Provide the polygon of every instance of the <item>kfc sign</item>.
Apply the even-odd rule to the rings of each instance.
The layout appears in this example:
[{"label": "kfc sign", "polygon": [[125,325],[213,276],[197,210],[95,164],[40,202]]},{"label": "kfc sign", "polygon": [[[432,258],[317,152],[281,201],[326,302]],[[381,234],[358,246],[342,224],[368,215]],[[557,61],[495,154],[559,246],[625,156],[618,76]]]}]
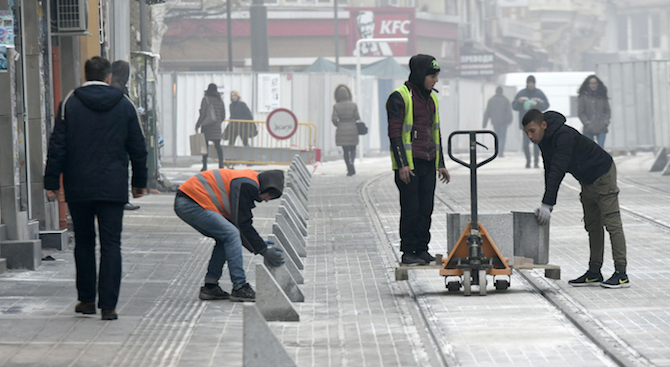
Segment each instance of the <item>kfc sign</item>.
[{"label": "kfc sign", "polygon": [[389,42],[369,43],[362,43],[360,47],[361,56],[408,56],[414,54],[415,42],[414,26],[415,18],[415,8],[349,8],[350,15],[349,20],[350,30],[349,35],[348,50],[350,55],[357,56],[355,48],[356,43],[359,39],[374,38],[409,38],[408,43]]}]

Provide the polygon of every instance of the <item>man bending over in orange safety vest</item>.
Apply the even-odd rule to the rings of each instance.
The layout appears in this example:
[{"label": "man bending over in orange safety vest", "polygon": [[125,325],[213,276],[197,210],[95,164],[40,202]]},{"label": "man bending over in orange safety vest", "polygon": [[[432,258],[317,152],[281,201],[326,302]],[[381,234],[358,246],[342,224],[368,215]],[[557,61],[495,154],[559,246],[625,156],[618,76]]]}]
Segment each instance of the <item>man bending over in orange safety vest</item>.
[{"label": "man bending over in orange safety vest", "polygon": [[[255,292],[246,281],[241,248],[246,247],[249,251],[264,256],[267,264],[276,267],[284,263],[283,250],[272,246],[272,242],[265,242],[253,227],[251,210],[255,207],[255,203],[279,198],[282,194],[284,183],[284,172],[279,170],[272,170],[259,173],[249,169],[241,170],[218,169],[202,172],[190,178],[179,187],[175,199],[174,210],[180,218],[204,235],[215,239],[215,244],[209,264],[204,286],[200,289],[199,299],[207,300],[255,301]],[[228,294],[219,287],[218,282],[222,275],[223,265],[228,262],[230,278],[233,284],[232,292]]]}]

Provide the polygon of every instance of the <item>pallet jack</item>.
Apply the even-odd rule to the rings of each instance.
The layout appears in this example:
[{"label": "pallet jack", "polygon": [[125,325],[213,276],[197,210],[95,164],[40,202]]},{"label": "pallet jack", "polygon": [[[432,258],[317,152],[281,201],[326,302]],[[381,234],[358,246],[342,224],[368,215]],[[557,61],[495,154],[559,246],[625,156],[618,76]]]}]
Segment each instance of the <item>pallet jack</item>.
[{"label": "pallet jack", "polygon": [[[479,285],[479,295],[486,296],[487,275],[493,276],[494,283],[496,290],[501,291],[507,290],[511,283],[512,268],[521,270],[540,269],[545,269],[545,277],[556,280],[560,279],[560,266],[548,264],[546,265],[534,264],[532,258],[514,257],[514,266],[509,265],[509,259],[501,255],[494,242],[482,224],[478,221],[477,202],[477,169],[495,159],[498,154],[498,137],[493,131],[485,130],[474,131],[456,131],[450,134],[448,141],[448,153],[450,158],[456,162],[470,169],[471,201],[471,221],[466,227],[456,244],[446,259],[440,254],[435,254],[436,260],[434,265],[405,266],[401,265],[395,269],[395,277],[397,281],[409,279],[408,270],[439,269],[440,276],[445,276],[445,285],[449,292],[457,292],[463,287],[464,296],[470,296],[472,292],[472,285]],[[453,156],[451,146],[452,138],[457,135],[469,135],[470,164],[465,162]],[[477,134],[488,134],[493,136],[495,149],[492,156],[477,164],[476,145],[489,149],[486,146],[476,141]],[[450,277],[458,277],[457,280],[450,280]]]},{"label": "pallet jack", "polygon": [[[456,131],[451,133],[448,140],[448,153],[450,158],[456,162],[470,169],[471,207],[471,221],[467,226],[446,260],[444,260],[439,274],[445,277],[446,288],[451,292],[457,292],[462,286],[465,297],[471,295],[472,284],[479,285],[479,295],[486,295],[487,275],[493,275],[496,290],[506,290],[510,284],[512,270],[508,264],[509,259],[502,256],[482,224],[478,222],[477,201],[477,169],[495,159],[498,154],[498,137],[493,131],[485,130],[477,130],[475,131]],[[458,135],[469,135],[469,142],[470,162],[467,163],[459,159],[452,154],[452,138]],[[477,145],[481,146],[488,150],[486,146],[477,141],[477,134],[489,134],[493,136],[495,148],[492,156],[477,164]],[[448,281],[452,276],[460,277],[460,280]],[[506,276],[507,279],[495,279],[499,276]]]}]

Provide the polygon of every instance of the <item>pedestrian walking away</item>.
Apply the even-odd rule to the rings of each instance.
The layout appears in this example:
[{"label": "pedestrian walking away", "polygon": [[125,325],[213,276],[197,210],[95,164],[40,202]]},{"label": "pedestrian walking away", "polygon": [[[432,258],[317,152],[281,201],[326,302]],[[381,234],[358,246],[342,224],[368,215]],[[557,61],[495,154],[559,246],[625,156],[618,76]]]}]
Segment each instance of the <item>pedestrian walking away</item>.
[{"label": "pedestrian walking away", "polygon": [[[129,63],[123,60],[118,60],[111,63],[112,76],[110,85],[115,88],[119,89],[126,96],[128,96],[128,92],[127,85],[129,79],[130,69]],[[136,210],[140,209],[140,205],[135,205],[128,202],[124,205],[124,210]],[[142,127],[141,122],[138,116],[138,120],[140,121],[140,127]]]},{"label": "pedestrian walking away", "polygon": [[587,77],[578,91],[578,115],[584,126],[583,131],[583,135],[592,140],[595,138],[599,146],[604,148],[605,141],[611,116],[611,111],[607,93],[607,89],[600,79],[595,75],[591,75]]},{"label": "pedestrian walking away", "polygon": [[359,135],[356,122],[361,119],[356,103],[352,102],[352,95],[349,89],[346,85],[338,85],[335,90],[335,96],[336,103],[333,107],[332,118],[332,122],[336,129],[336,134],[335,139],[336,145],[342,147],[343,151],[344,159],[347,169],[347,176],[351,176],[356,174],[354,163],[356,156],[356,149],[359,142]]},{"label": "pedestrian walking away", "polygon": [[[219,161],[218,164],[219,168],[223,168],[223,152],[221,144],[222,134],[221,125],[226,116],[224,103],[215,83],[210,83],[202,100],[199,112],[199,117],[196,124],[196,132],[201,128],[207,142],[207,150],[209,153],[209,142],[211,141],[216,149]],[[208,154],[204,154],[202,159],[203,165],[201,171],[207,170],[207,164]]]},{"label": "pedestrian walking away", "polygon": [[[219,170],[204,171],[190,178],[180,186],[175,197],[174,210],[181,219],[205,236],[213,238],[215,243],[204,282],[204,286],[200,288],[199,299],[207,300],[255,301],[255,292],[247,282],[243,264],[242,245],[254,254],[261,254],[265,259],[266,266],[279,267],[284,263],[283,250],[262,239],[254,228],[252,210],[257,202],[265,202],[278,198],[282,195],[284,183],[284,172],[279,170],[271,170],[258,173],[249,169],[242,170],[218,169]],[[230,294],[222,290],[218,283],[221,277],[225,263],[228,263],[228,268],[233,287]]]},{"label": "pedestrian walking away", "polygon": [[253,115],[247,105],[241,99],[241,95],[239,91],[233,90],[230,94],[231,102],[229,107],[230,117],[230,121],[224,130],[223,136],[230,146],[234,146],[237,136],[239,136],[244,146],[249,146],[249,139],[254,137],[257,135],[258,131],[255,123],[249,122],[235,121],[238,120],[242,120],[253,121]]},{"label": "pedestrian walking away", "polygon": [[[102,320],[117,320],[116,307],[119,295],[122,271],[121,238],[124,205],[128,200],[128,161],[132,161],[132,192],[134,199],[146,195],[147,173],[146,161],[147,151],[135,107],[120,90],[110,86],[111,80],[111,64],[103,57],[94,57],[85,63],[86,83],[69,94],[60,104],[53,131],[50,137],[44,181],[48,199],[55,200],[60,186],[60,175],[63,174],[63,185],[75,233],[75,248],[76,282],[79,303],[75,306],[75,313],[96,314],[96,291],[98,296],[98,308],[102,309]],[[96,238],[95,221],[97,217],[100,242],[99,278],[96,273]]]},{"label": "pedestrian walking away", "polygon": [[439,104],[434,87],[438,80],[440,68],[434,57],[427,55],[419,54],[412,57],[409,63],[410,71],[409,80],[390,94],[386,104],[388,119],[388,133],[390,141],[392,165],[395,175],[395,182],[400,194],[400,230],[402,263],[409,265],[423,265],[436,259],[429,253],[430,231],[436,181],[436,171],[443,183],[449,183],[450,176],[444,162],[439,121]]},{"label": "pedestrian walking away", "polygon": [[[545,191],[540,207],[534,210],[540,224],[548,224],[556,201],[559,187],[566,173],[571,173],[581,186],[580,200],[582,204],[585,228],[589,236],[590,257],[587,272],[580,277],[569,281],[572,286],[600,285],[607,288],[622,288],[631,286],[626,271],[627,262],[626,253],[626,244],[618,201],[619,189],[617,185],[616,166],[611,156],[592,140],[582,135],[575,129],[565,124],[566,118],[558,112],[550,111],[544,113],[532,108],[524,117],[522,122],[528,138],[539,147],[542,152],[545,170]],[[615,271],[609,279],[604,282],[601,271],[604,254],[604,228],[609,232]]]},{"label": "pedestrian walking away", "polygon": [[507,129],[513,119],[512,108],[511,110],[510,102],[503,94],[503,88],[499,85],[496,89],[496,94],[488,100],[488,101],[483,120],[483,128],[486,128],[489,118],[499,141],[499,157],[504,157],[504,150],[505,146]]},{"label": "pedestrian walking away", "polygon": [[512,102],[512,107],[514,110],[519,112],[519,126],[523,133],[522,141],[522,146],[526,159],[526,168],[530,168],[531,158],[529,145],[533,145],[533,153],[534,163],[534,168],[539,168],[539,149],[537,145],[534,146],[523,131],[524,129],[522,122],[524,115],[531,109],[536,109],[542,111],[544,111],[548,109],[550,105],[548,100],[544,93],[540,89],[536,88],[536,81],[535,76],[531,75],[527,77],[526,87],[518,92]]}]

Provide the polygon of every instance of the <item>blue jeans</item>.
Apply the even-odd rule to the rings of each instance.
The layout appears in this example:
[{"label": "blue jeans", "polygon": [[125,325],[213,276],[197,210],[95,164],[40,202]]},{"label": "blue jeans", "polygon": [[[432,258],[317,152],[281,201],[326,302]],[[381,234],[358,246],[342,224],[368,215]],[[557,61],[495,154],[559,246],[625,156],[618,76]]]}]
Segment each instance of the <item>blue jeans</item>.
[{"label": "blue jeans", "polygon": [[583,135],[590,139],[590,140],[594,140],[594,138],[597,138],[597,143],[601,148],[605,148],[604,147],[606,136],[607,133],[599,133],[595,134],[591,133],[584,133]]},{"label": "blue jeans", "polygon": [[242,251],[242,242],[238,228],[222,215],[216,212],[205,209],[190,198],[177,196],[175,200],[174,209],[176,214],[184,221],[200,232],[202,234],[215,240],[215,244],[209,264],[207,273],[205,277],[205,284],[217,284],[222,275],[224,263],[228,262],[229,274],[235,290],[246,283],[246,279],[244,269]]}]

